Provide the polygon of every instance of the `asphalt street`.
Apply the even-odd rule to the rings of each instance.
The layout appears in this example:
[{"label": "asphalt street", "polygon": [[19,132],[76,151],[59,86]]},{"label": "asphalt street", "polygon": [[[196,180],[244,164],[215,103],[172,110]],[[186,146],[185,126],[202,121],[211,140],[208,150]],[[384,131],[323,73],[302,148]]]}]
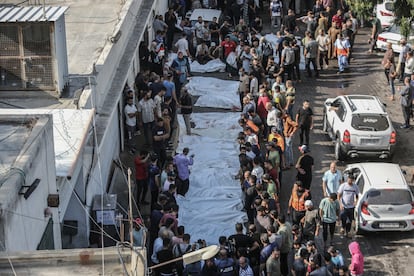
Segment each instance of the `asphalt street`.
[{"label": "asphalt street", "polygon": [[[414,128],[401,130],[399,126],[404,122],[397,96],[395,101],[390,101],[387,97],[389,90],[381,65],[382,53],[367,54],[368,47],[367,42],[369,29],[361,29],[356,37],[353,53],[353,58],[349,72],[337,76],[337,60],[331,60],[328,69],[323,71],[318,79],[312,78],[306,78],[302,71],[302,82],[295,83],[296,91],[296,110],[305,98],[309,100],[315,114],[314,119],[314,128],[311,133],[310,141],[311,153],[315,161],[313,180],[311,188],[314,203],[318,203],[322,197],[322,175],[329,167],[330,162],[334,160],[334,144],[322,130],[323,101],[327,98],[340,95],[359,94],[376,95],[385,103],[397,133],[397,145],[395,154],[391,162],[398,163],[407,173],[407,181],[411,181],[414,170],[414,142],[411,138],[414,133]],[[393,232],[369,233],[349,238],[344,238],[338,235],[339,227],[337,227],[336,236],[333,242],[349,261],[350,255],[347,248],[352,239],[358,241],[365,256],[365,275],[413,275],[414,263],[414,232]],[[283,171],[283,186],[281,195],[282,209],[286,212],[287,204],[296,174],[296,170]],[[226,73],[208,73],[200,75],[226,79]],[[347,160],[347,162],[338,162],[338,168],[343,170],[347,164],[367,160]],[[298,137],[294,139],[294,158],[299,157],[299,151],[295,150],[299,145]],[[127,165],[132,165],[132,158],[126,154],[122,154],[123,159]],[[194,108],[194,112],[214,111],[214,109]],[[145,207],[141,211],[144,216],[149,215]],[[401,84],[397,83],[397,93]],[[368,160],[374,162],[380,160]]]},{"label": "asphalt street", "polygon": [[[296,100],[295,109],[299,108],[303,100],[309,100],[315,114],[314,119],[315,124],[310,137],[311,154],[315,161],[313,179],[311,189],[314,203],[319,203],[322,198],[322,177],[324,172],[329,169],[330,162],[334,160],[334,143],[322,130],[323,104],[326,99],[340,95],[361,94],[378,96],[386,106],[388,112],[397,131],[397,147],[393,159],[389,162],[398,163],[407,173],[407,181],[411,181],[414,170],[414,150],[412,137],[414,129],[400,129],[399,126],[404,122],[398,98],[394,101],[388,100],[389,88],[381,64],[383,53],[379,52],[372,54],[367,53],[368,48],[367,41],[369,29],[361,29],[357,36],[349,72],[337,76],[337,60],[331,60],[328,69],[321,72],[320,78],[307,78],[305,72],[301,72],[302,82],[296,82]],[[350,238],[345,238],[338,234],[341,227],[337,227],[336,236],[333,242],[336,247],[343,253],[345,257],[350,258],[347,245],[353,240],[358,241],[365,256],[365,275],[411,275],[414,268],[414,232],[390,232],[368,233]],[[282,209],[286,212],[292,186],[295,180],[296,170],[283,171],[283,186],[281,195]],[[338,168],[343,170],[347,164],[364,161],[377,162],[382,160],[369,159],[371,160],[353,159],[338,163]],[[193,74],[195,75],[216,77],[226,79],[226,73],[211,73],[209,74]],[[294,157],[298,158],[299,139],[295,136],[294,143]],[[193,112],[200,112],[213,111],[209,108],[195,108]],[[317,242],[319,248],[323,247],[320,238]],[[396,82],[397,93],[402,84]]]}]

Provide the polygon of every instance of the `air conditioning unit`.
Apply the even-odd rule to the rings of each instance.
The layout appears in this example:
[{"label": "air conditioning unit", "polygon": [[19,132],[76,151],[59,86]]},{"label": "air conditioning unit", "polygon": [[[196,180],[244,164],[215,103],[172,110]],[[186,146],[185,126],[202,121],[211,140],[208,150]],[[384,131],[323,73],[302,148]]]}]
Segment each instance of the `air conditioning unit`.
[{"label": "air conditioning unit", "polygon": [[29,6],[25,7],[9,6],[4,7],[0,7],[0,91],[21,90],[36,90],[55,91],[60,95],[68,83],[68,67],[64,13],[68,7],[57,7]]}]

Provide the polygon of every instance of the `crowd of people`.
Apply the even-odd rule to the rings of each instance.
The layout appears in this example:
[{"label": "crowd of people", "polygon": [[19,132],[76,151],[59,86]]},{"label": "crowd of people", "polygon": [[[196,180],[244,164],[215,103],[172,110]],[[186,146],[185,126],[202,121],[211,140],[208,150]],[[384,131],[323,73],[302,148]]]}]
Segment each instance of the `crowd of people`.
[{"label": "crowd of people", "polygon": [[[261,33],[263,24],[256,1],[228,1],[235,5],[223,6],[223,10],[228,16],[220,26],[217,17],[206,23],[201,16],[193,27],[185,15],[188,8],[183,1],[179,1],[163,16],[158,14],[153,23],[155,38],[148,49],[144,43],[140,47],[141,72],[135,80],[135,92],[127,87],[125,112],[128,148],[135,159],[136,171],[136,200],[140,205],[150,204],[151,208],[149,248],[152,266],[163,263],[205,246],[205,240],[194,241],[179,222],[179,207],[175,198],[177,194],[185,196],[189,188],[189,167],[195,162],[187,147],[179,154],[167,156],[166,149],[173,147],[170,140],[178,111],[183,115],[187,135],[191,135],[192,98],[184,86],[191,75],[190,61],[194,59],[203,64],[214,58],[221,58],[226,64],[226,70],[230,79],[238,74],[240,83],[239,92],[242,110],[239,122],[241,129],[238,135],[240,168],[239,177],[247,221],[235,224],[235,234],[216,238],[221,250],[216,257],[186,265],[181,260],[157,267],[153,272],[162,275],[363,275],[363,256],[357,242],[350,240],[349,251],[352,256],[350,266],[333,243],[336,226],[341,221],[341,235],[351,238],[354,205],[359,193],[352,174],[344,177],[333,162],[323,178],[323,198],[317,205],[311,194],[314,159],[311,155],[310,133],[313,128],[313,111],[308,99],[297,105],[295,83],[302,80],[299,66],[301,57],[305,57],[305,73],[309,78],[317,77],[330,66],[330,61],[337,58],[339,75],[344,72],[352,61],[351,52],[358,24],[352,11],[334,10],[334,1],[316,0],[314,6],[309,8],[305,16],[298,18],[285,1],[271,0],[268,5],[272,31],[277,35],[277,43],[270,42]],[[136,221],[136,245],[144,244],[141,233],[145,228],[141,219]],[[298,19],[306,25],[305,37],[299,43],[296,37]],[[137,155],[134,135],[144,135],[145,146]],[[184,18],[181,22],[182,34],[174,44],[178,12]],[[299,158],[294,160],[293,138],[299,136]],[[280,202],[282,188],[291,192],[288,202]],[[285,179],[284,174],[288,170],[296,170],[296,179]],[[168,65],[166,56],[174,50],[178,56]],[[218,0],[200,4],[221,6]],[[318,236],[322,236],[322,249],[317,247]],[[151,195],[151,202],[146,202],[148,189]],[[246,6],[248,11],[244,17],[241,12]]]}]

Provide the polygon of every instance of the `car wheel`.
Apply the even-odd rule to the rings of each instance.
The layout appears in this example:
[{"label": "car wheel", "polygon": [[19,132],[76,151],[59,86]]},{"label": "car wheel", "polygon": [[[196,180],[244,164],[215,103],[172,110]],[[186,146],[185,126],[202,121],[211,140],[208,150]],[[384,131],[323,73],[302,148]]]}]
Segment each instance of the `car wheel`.
[{"label": "car wheel", "polygon": [[338,136],[335,143],[335,158],[336,160],[341,161],[345,160],[345,155],[341,148],[340,143],[340,139]]},{"label": "car wheel", "polygon": [[328,130],[328,125],[326,113],[323,118],[323,129],[321,129],[325,132],[329,131]]}]

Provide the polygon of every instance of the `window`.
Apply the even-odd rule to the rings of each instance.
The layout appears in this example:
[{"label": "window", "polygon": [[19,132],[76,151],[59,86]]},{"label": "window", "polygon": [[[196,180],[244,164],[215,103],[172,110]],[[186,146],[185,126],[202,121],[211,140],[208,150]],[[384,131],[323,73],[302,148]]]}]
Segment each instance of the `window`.
[{"label": "window", "polygon": [[410,192],[408,190],[398,189],[383,189],[381,190],[376,190],[368,193],[367,199],[368,203],[368,204],[379,205],[400,205],[411,204],[412,200]]},{"label": "window", "polygon": [[356,184],[358,186],[360,193],[362,193],[364,188],[365,180],[363,175],[359,175],[361,176],[357,179]]},{"label": "window", "polygon": [[383,131],[388,129],[389,127],[389,123],[388,119],[385,115],[379,114],[355,114],[357,115],[353,115],[351,125],[354,129],[362,131]]},{"label": "window", "polygon": [[335,106],[335,112],[340,120],[343,121],[344,121],[346,112],[343,104],[342,100],[338,99],[337,100],[336,99],[332,105],[334,108]]}]

